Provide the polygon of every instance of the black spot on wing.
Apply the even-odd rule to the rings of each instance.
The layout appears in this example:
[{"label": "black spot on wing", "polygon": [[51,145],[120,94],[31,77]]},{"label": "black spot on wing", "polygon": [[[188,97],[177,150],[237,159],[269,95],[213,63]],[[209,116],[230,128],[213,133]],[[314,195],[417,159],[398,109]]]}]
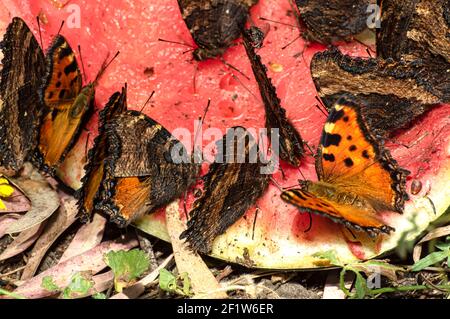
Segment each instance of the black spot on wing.
[{"label": "black spot on wing", "polygon": [[335,160],[335,156],[332,154],[328,154],[324,153],[323,155],[323,159],[330,162],[334,162]]},{"label": "black spot on wing", "polygon": [[327,122],[334,123],[336,122],[344,116],[344,112],[342,109],[338,111],[334,110],[335,111],[331,112],[327,120]]},{"label": "black spot on wing", "polygon": [[343,119],[344,122],[348,122],[349,121],[349,117],[348,116],[344,116]]},{"label": "black spot on wing", "polygon": [[59,57],[58,55],[59,60],[62,60],[68,56],[72,54],[72,51],[70,47],[66,46],[67,47],[62,47],[59,53]]},{"label": "black spot on wing", "polygon": [[346,167],[352,167],[354,163],[353,162],[351,158],[346,158],[344,161]]},{"label": "black spot on wing", "polygon": [[356,145],[352,145],[349,147],[349,151],[353,151],[352,152],[356,150],[357,149]]},{"label": "black spot on wing", "polygon": [[67,76],[68,75],[71,73],[75,72],[77,69],[77,64],[75,59],[73,59],[73,61],[68,65],[64,68],[64,72]]},{"label": "black spot on wing", "polygon": [[363,150],[362,155],[364,158],[369,159],[370,157],[367,150]]},{"label": "black spot on wing", "polygon": [[351,139],[352,141],[352,136],[350,135],[348,135],[346,139],[350,141]]},{"label": "black spot on wing", "polygon": [[64,89],[62,89],[59,93],[58,97],[59,99],[63,99],[65,95],[66,90]]},{"label": "black spot on wing", "polygon": [[339,146],[340,142],[342,138],[341,135],[337,134],[332,134],[324,132],[323,131],[322,137],[320,142],[324,147],[328,147],[331,145]]}]

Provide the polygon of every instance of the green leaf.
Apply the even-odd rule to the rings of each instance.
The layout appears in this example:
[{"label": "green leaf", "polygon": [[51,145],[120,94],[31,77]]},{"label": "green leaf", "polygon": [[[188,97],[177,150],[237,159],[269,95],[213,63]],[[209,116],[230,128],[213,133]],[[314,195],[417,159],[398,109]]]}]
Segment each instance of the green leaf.
[{"label": "green leaf", "polygon": [[450,242],[444,242],[446,243],[440,242],[438,243],[436,243],[435,246],[437,248],[440,250],[446,250],[450,249]]},{"label": "green leaf", "polygon": [[106,295],[103,293],[97,293],[91,296],[93,297],[91,298],[96,299],[107,299]]},{"label": "green leaf", "polygon": [[67,287],[63,290],[63,296],[61,296],[65,299],[72,299],[76,297],[82,295],[80,296],[86,295],[93,286],[94,285],[93,281],[84,277],[83,274],[78,272],[79,273],[75,273],[71,280],[71,281]]},{"label": "green leaf", "polygon": [[358,299],[362,299],[365,297],[368,287],[367,289],[367,284],[365,279],[359,272],[355,272],[356,276],[355,286],[356,294],[354,297]]},{"label": "green leaf", "polygon": [[449,250],[445,250],[443,251],[439,251],[431,253],[425,257],[419,260],[415,263],[411,269],[413,271],[419,271],[427,267],[435,264],[442,261],[449,256]]},{"label": "green leaf", "polygon": [[136,249],[132,249],[134,250],[126,251],[122,250],[118,251],[112,251],[107,254],[105,260],[106,264],[111,268],[114,274],[114,282],[116,291],[120,292],[130,283],[140,276],[144,272],[148,269],[150,264],[147,255],[142,250]]},{"label": "green leaf", "polygon": [[325,259],[329,260],[330,264],[338,266],[342,266],[342,263],[338,260],[340,259],[336,256],[336,252],[333,250],[328,250],[328,251],[316,253],[311,256],[316,257],[323,259]]},{"label": "green leaf", "polygon": [[188,296],[191,295],[191,286],[190,279],[187,272],[184,272],[181,276],[183,283],[183,291],[184,295]]},{"label": "green leaf", "polygon": [[163,268],[162,268],[159,273],[159,285],[162,290],[169,292],[175,292],[175,291],[177,287],[176,281],[176,277],[169,271]]},{"label": "green leaf", "polygon": [[60,289],[54,282],[52,277],[50,276],[45,276],[42,280],[41,287],[47,290],[47,291],[54,292],[59,291]]}]

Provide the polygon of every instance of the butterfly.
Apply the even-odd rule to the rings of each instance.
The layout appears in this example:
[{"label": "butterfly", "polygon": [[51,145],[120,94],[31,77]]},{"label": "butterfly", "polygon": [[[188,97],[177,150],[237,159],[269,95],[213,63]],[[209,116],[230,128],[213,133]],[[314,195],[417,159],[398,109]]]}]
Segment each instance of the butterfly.
[{"label": "butterfly", "polygon": [[35,161],[44,169],[50,171],[64,160],[65,156],[75,143],[84,125],[93,113],[95,98],[95,89],[105,70],[115,57],[109,62],[104,62],[95,79],[84,86],[82,84],[82,77],[74,53],[65,38],[58,34],[47,52],[47,72],[39,92],[44,106],[44,114],[40,129],[39,142],[35,156]]},{"label": "butterfly", "polygon": [[100,195],[100,192],[105,173],[104,164],[104,160],[107,154],[106,137],[104,133],[106,123],[112,119],[115,115],[123,113],[127,110],[127,102],[126,97],[127,91],[126,87],[123,87],[121,92],[115,92],[110,98],[108,102],[99,114],[99,128],[98,135],[94,140],[94,146],[88,151],[88,160],[85,168],[85,174],[81,181],[82,187],[77,191],[76,196],[78,200],[79,215],[81,220],[84,222],[88,222],[90,220],[95,209],[95,202]]},{"label": "butterfly", "polygon": [[186,239],[193,250],[208,253],[215,238],[224,232],[245,214],[248,209],[262,196],[267,188],[270,176],[264,171],[265,165],[260,159],[260,153],[257,143],[249,132],[244,127],[234,127],[229,129],[223,139],[216,142],[218,152],[214,162],[210,165],[208,173],[203,177],[204,183],[204,190],[200,197],[195,200],[193,208],[190,213],[191,217],[187,224],[188,228],[181,234],[180,239]]},{"label": "butterfly", "polygon": [[102,113],[101,120],[100,134],[95,140],[94,147],[89,153],[89,159],[86,169],[86,174],[83,178],[83,186],[78,196],[80,212],[86,220],[94,211],[104,213],[110,216],[111,221],[116,223],[120,227],[124,227],[145,214],[153,212],[158,208],[163,206],[182,195],[195,181],[200,169],[200,165],[188,158],[185,147],[161,125],[141,112],[126,109],[126,88],[120,94],[113,95]]},{"label": "butterfly", "polygon": [[246,31],[243,34],[243,43],[252,66],[253,72],[258,85],[265,108],[266,116],[266,127],[269,134],[273,134],[272,129],[278,129],[279,145],[279,154],[280,158],[290,163],[291,165],[298,166],[300,158],[303,156],[303,147],[304,143],[300,135],[287,118],[285,109],[281,107],[281,103],[276,93],[276,90],[267,74],[267,70],[261,61],[261,57],[256,53],[252,44],[251,34]]},{"label": "butterfly", "polygon": [[305,181],[301,183],[302,188],[286,190],[280,195],[283,200],[296,206],[303,211],[327,217],[336,222],[358,231],[364,231],[373,236],[383,233],[388,234],[396,229],[385,224],[379,216],[380,212],[386,211],[403,212],[405,201],[409,198],[406,192],[406,176],[410,173],[401,168],[382,144],[370,131],[361,112],[361,106],[358,101],[347,96],[343,96],[336,103],[330,113],[324,126],[316,158],[316,169],[319,182]]},{"label": "butterfly", "polygon": [[4,56],[2,63],[3,67],[1,71],[0,88],[0,165],[15,170],[19,170],[37,144],[43,108],[39,97],[38,90],[41,85],[46,69],[46,63],[44,54],[36,39],[24,21],[16,16],[9,25],[0,46]]},{"label": "butterfly", "polygon": [[240,37],[243,28],[248,18],[249,11],[250,7],[257,3],[259,0],[178,0],[179,7],[183,18],[198,47],[192,54],[197,61],[201,61],[221,55],[233,44],[233,41]]},{"label": "butterfly", "polygon": [[448,0],[437,0],[433,1],[423,0],[407,0],[399,2],[394,0],[382,0],[381,5],[381,24],[377,32],[377,56],[384,59],[392,59],[396,61],[415,61],[420,64],[429,77],[433,77],[433,89],[439,92],[443,103],[450,103],[450,77],[448,76],[450,68],[450,4]]},{"label": "butterfly", "polygon": [[302,37],[309,41],[315,41],[327,45],[331,44],[338,41],[346,41],[351,40],[351,37],[358,34],[367,28],[368,12],[368,8],[371,0],[331,0],[327,1],[315,0],[296,0],[296,5],[299,11],[300,16],[299,23],[306,28],[302,33]]},{"label": "butterfly", "polygon": [[422,65],[412,62],[386,60],[378,58],[361,58],[344,55],[337,48],[314,54],[310,66],[311,74],[319,96],[327,108],[331,109],[342,94],[349,94],[364,101],[364,105],[361,110],[371,130],[377,134],[384,136],[389,135],[392,131],[406,126],[414,119],[428,110],[434,105],[443,101],[444,93],[435,86],[437,79],[431,72],[424,72]]}]

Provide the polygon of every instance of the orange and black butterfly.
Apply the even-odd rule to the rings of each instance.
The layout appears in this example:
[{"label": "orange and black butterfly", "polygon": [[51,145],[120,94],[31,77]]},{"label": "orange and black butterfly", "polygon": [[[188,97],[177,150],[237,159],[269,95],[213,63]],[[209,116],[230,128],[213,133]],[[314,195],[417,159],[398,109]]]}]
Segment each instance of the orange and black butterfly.
[{"label": "orange and black butterfly", "polygon": [[286,110],[281,106],[281,102],[277,95],[276,90],[267,74],[267,70],[260,57],[255,51],[249,29],[243,32],[243,43],[250,61],[255,78],[258,84],[261,96],[265,107],[266,121],[266,126],[269,136],[273,134],[272,130],[277,128],[279,140],[279,150],[274,150],[281,159],[288,162],[292,165],[297,166],[300,164],[300,160],[304,152],[303,147],[304,143],[300,135],[286,116]]},{"label": "orange and black butterfly", "polygon": [[100,78],[107,66],[105,61],[96,77],[94,81],[83,86],[81,73],[76,60],[75,55],[65,38],[61,35],[57,35],[47,53],[47,72],[41,88],[39,92],[44,106],[44,114],[40,128],[39,141],[35,158],[40,166],[47,170],[50,170],[62,162],[65,156],[75,143],[83,126],[93,112],[95,99],[95,88]]},{"label": "orange and black butterfly", "polygon": [[364,101],[364,105],[361,110],[371,130],[380,135],[385,136],[398,129],[406,126],[419,116],[435,105],[444,101],[450,93],[450,86],[442,87],[439,83],[445,82],[445,77],[440,77],[426,68],[420,63],[412,62],[385,60],[378,58],[367,58],[353,57],[342,53],[336,48],[314,54],[310,65],[312,77],[317,90],[318,94],[328,110],[332,109],[335,102],[344,94],[351,95]]},{"label": "orange and black butterfly", "polygon": [[229,129],[224,137],[216,143],[218,152],[214,162],[210,165],[208,173],[203,177],[204,183],[204,190],[202,194],[194,203],[194,207],[190,213],[191,217],[187,224],[188,228],[181,234],[180,239],[185,238],[193,250],[208,253],[215,238],[223,233],[246,213],[266,191],[270,177],[264,169],[268,167],[262,162],[258,145],[250,133],[244,127],[235,127]]},{"label": "orange and black butterfly", "polygon": [[21,18],[15,17],[9,25],[0,46],[4,56],[2,63],[3,67],[1,71],[0,88],[0,165],[10,169],[19,170],[37,144],[43,108],[39,98],[38,91],[45,73],[45,67],[46,63],[44,54],[36,39],[26,24]]},{"label": "orange and black butterfly", "polygon": [[405,188],[406,176],[410,173],[399,167],[397,163],[383,146],[370,131],[360,110],[361,106],[357,101],[344,96],[334,106],[324,126],[316,160],[316,169],[318,176],[319,182],[304,181],[300,189],[285,190],[281,195],[282,199],[296,206],[302,211],[325,216],[336,222],[358,231],[364,231],[373,236],[382,233],[388,234],[395,229],[385,224],[378,214],[385,211],[403,212],[405,202],[408,198]]},{"label": "orange and black butterfly", "polygon": [[161,125],[141,112],[126,109],[126,88],[120,94],[116,93],[111,98],[101,117],[100,135],[96,138],[94,148],[89,153],[89,159],[82,189],[79,193],[79,206],[81,214],[87,219],[94,212],[100,212],[108,214],[113,222],[119,226],[124,227],[143,215],[154,211],[179,197],[194,183],[199,172],[200,166],[187,157],[185,147]]}]

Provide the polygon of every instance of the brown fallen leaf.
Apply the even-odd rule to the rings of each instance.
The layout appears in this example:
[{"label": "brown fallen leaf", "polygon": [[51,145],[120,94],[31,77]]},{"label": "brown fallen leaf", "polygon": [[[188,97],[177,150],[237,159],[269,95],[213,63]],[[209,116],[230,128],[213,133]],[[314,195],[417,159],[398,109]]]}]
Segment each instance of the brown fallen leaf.
[{"label": "brown fallen leaf", "polygon": [[[72,277],[75,273],[82,272],[90,273],[93,275],[108,267],[104,261],[104,255],[110,251],[127,250],[131,249],[137,246],[139,242],[133,237],[128,235],[123,238],[117,240],[104,242],[83,254],[75,256],[65,261],[50,268],[20,285],[14,292],[15,293],[24,297],[32,299],[43,298],[49,296],[54,295],[54,292],[49,291],[41,286],[44,277],[51,277],[54,283],[59,287],[67,287],[69,284]],[[7,298],[6,296],[0,296],[0,299]]]},{"label": "brown fallen leaf", "polygon": [[47,219],[58,209],[60,202],[57,192],[53,190],[41,175],[34,171],[30,174],[30,178],[26,178],[22,177],[17,179],[11,179],[11,181],[22,189],[31,202],[31,209],[21,218],[9,226],[7,230],[8,234],[18,233],[40,224]]},{"label": "brown fallen leaf", "polygon": [[57,213],[52,215],[49,219],[43,232],[37,241],[32,250],[25,268],[20,279],[25,280],[30,279],[34,275],[47,251],[59,236],[69,227],[75,222],[78,211],[76,199],[72,196],[61,193],[61,205]]},{"label": "brown fallen leaf", "polygon": [[14,213],[21,212],[26,212],[30,210],[31,208],[31,204],[27,197],[19,190],[11,184],[10,186],[14,187],[14,192],[11,196],[6,198],[2,198],[2,200],[6,207],[6,209],[0,210],[0,214]]},{"label": "brown fallen leaf", "polygon": [[188,248],[186,244],[179,239],[181,233],[186,229],[186,225],[180,218],[179,206],[177,202],[174,202],[166,207],[166,223],[171,242],[178,271],[181,274],[185,272],[188,273],[194,294],[194,298],[205,296],[212,299],[221,299],[228,298],[228,296],[224,291],[220,291],[221,287],[214,276],[199,255]]},{"label": "brown fallen leaf", "polygon": [[7,215],[0,216],[0,238],[1,238],[6,234],[6,230],[12,222],[14,222],[22,216],[18,214],[5,214]]},{"label": "brown fallen leaf", "polygon": [[99,244],[102,240],[107,220],[99,214],[95,214],[91,222],[80,227],[80,228],[63,254],[59,262],[60,263],[72,257],[83,253],[91,249]]},{"label": "brown fallen leaf", "polygon": [[0,256],[0,261],[2,261],[17,255],[21,253],[31,246],[37,239],[43,230],[45,226],[45,222],[41,223],[43,224],[33,226],[33,227],[26,230],[22,232],[16,237],[14,239],[2,253]]}]

